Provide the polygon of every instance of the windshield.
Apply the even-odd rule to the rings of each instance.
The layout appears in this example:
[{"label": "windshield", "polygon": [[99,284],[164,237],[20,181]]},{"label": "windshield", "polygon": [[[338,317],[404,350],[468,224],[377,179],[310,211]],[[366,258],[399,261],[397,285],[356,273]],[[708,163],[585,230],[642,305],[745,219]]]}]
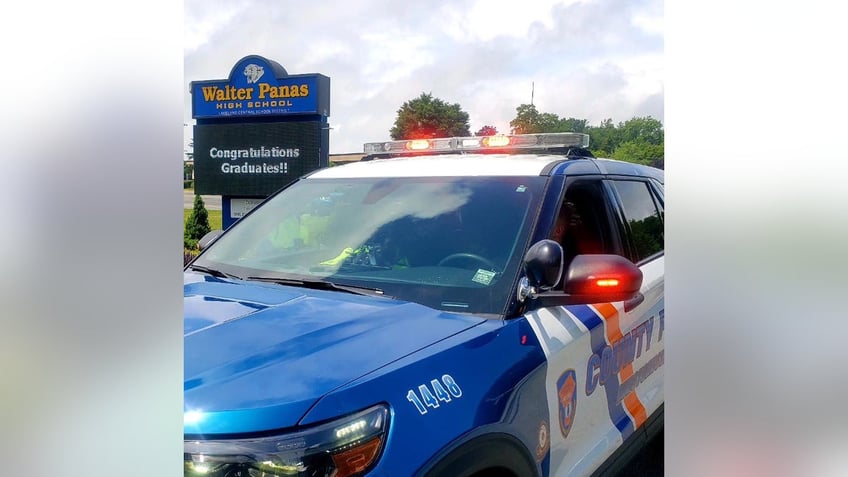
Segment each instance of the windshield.
[{"label": "windshield", "polygon": [[418,178],[303,179],[297,182],[236,223],[197,259],[196,264],[245,278],[252,277],[329,281],[336,284],[380,289],[384,295],[447,311],[492,314],[501,314],[505,308],[538,207],[545,181],[544,177],[439,177]]}]

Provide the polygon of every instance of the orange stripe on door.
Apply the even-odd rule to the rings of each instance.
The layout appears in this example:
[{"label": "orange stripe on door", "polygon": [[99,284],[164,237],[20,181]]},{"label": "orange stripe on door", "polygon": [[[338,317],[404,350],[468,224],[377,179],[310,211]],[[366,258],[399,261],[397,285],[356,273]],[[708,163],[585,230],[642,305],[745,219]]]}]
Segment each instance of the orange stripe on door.
[{"label": "orange stripe on door", "polygon": [[631,391],[624,399],[625,406],[632,417],[633,417],[635,426],[637,428],[641,427],[647,419],[647,414],[644,406],[639,399],[635,391]]},{"label": "orange stripe on door", "polygon": [[[595,309],[602,317],[606,325],[605,327],[607,342],[611,345],[624,337],[620,327],[618,309],[610,303],[593,305]],[[647,414],[645,409],[638,396],[634,390],[627,394],[623,401],[627,410],[632,417],[636,428],[642,427],[647,418]],[[634,375],[632,363],[624,365],[619,373],[619,382],[622,383]]]}]

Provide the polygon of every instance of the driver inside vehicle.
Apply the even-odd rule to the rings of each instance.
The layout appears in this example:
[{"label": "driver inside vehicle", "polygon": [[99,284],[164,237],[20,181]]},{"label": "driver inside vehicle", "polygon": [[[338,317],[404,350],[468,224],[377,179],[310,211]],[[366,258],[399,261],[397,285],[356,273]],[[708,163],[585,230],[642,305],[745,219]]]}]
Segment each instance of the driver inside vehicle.
[{"label": "driver inside vehicle", "polygon": [[[322,266],[358,265],[391,268],[405,268],[411,266],[456,266],[467,268],[473,265],[476,270],[482,262],[489,268],[496,268],[490,262],[473,253],[477,250],[467,227],[464,226],[460,211],[453,209],[431,217],[418,217],[408,215],[391,220],[378,228],[361,245],[346,244],[336,256],[321,262]],[[457,247],[457,242],[463,246]]]},{"label": "driver inside vehicle", "polygon": [[570,200],[566,200],[562,204],[550,238],[562,245],[565,238],[565,234],[566,230],[579,226],[582,220],[578,212],[577,212],[575,204]]},{"label": "driver inside vehicle", "polygon": [[338,255],[320,262],[320,266],[331,267],[338,267],[344,264],[398,269],[410,267],[409,260],[400,244],[399,234],[408,234],[410,231],[404,220],[395,220],[383,225],[374,232],[370,236],[365,242],[356,246],[349,244],[341,249]]},{"label": "driver inside vehicle", "polygon": [[558,216],[553,228],[550,238],[558,242],[563,247],[564,263],[566,269],[571,260],[578,254],[598,253],[598,246],[577,205],[573,200],[566,198],[560,208]]}]

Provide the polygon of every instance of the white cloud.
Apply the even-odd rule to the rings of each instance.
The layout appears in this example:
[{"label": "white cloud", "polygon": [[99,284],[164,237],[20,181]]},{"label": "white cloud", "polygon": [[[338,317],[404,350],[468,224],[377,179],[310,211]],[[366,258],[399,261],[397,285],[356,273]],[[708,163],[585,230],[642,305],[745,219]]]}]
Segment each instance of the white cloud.
[{"label": "white cloud", "polygon": [[329,38],[320,38],[313,42],[305,53],[306,57],[310,58],[311,62],[319,63],[354,54],[350,44],[339,39]]},{"label": "white cloud", "polygon": [[664,59],[662,53],[657,53],[637,56],[621,60],[619,64],[624,72],[627,84],[624,94],[631,101],[636,103],[654,94],[662,93],[663,89],[663,69]]},{"label": "white cloud", "polygon": [[[207,43],[212,36],[230,25],[231,20],[239,13],[246,8],[245,4],[240,2],[220,1],[203,2],[202,6],[196,2],[186,1],[185,18],[184,43],[186,53],[192,52]],[[200,8],[190,8],[192,6]]]},{"label": "white cloud", "polygon": [[519,38],[525,36],[532,23],[537,22],[549,29],[553,26],[551,10],[554,5],[569,5],[577,0],[524,0],[520,2],[494,2],[490,0],[477,0],[465,17],[454,17],[461,26],[462,36],[466,39],[472,39],[478,41],[488,41],[498,36],[503,36]]},{"label": "white cloud", "polygon": [[632,23],[646,33],[656,35],[664,35],[664,18],[661,13],[657,14],[638,14],[633,17]]},{"label": "white cloud", "polygon": [[363,77],[370,86],[377,86],[386,85],[408,77],[417,70],[435,63],[435,58],[429,49],[431,42],[430,38],[423,34],[410,34],[398,28],[389,31],[369,32],[362,35],[363,42],[366,49],[364,56],[364,64],[362,70]]},{"label": "white cloud", "polygon": [[[519,3],[476,0],[437,0],[425,3],[400,4],[392,0],[365,0],[354,3],[328,0],[291,9],[286,4],[244,0],[240,3],[186,0],[185,92],[190,81],[225,78],[239,58],[255,53],[280,63],[292,74],[320,73],[331,77],[330,153],[360,152],[363,142],[387,139],[400,104],[427,91],[449,103],[458,103],[469,114],[472,133],[487,123],[507,132],[517,106],[530,101],[531,84],[535,82],[535,103],[540,111],[587,119],[593,124],[610,117],[616,122],[647,114],[662,119],[663,89],[662,0],[598,0],[584,1],[526,0]],[[186,122],[191,124],[190,95],[186,93]]]}]

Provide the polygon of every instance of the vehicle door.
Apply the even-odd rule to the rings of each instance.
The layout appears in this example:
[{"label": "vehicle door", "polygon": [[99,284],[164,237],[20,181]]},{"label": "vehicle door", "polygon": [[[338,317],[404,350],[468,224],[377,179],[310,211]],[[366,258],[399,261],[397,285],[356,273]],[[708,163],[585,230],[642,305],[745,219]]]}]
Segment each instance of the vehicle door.
[{"label": "vehicle door", "polygon": [[[618,202],[621,213],[620,222],[624,224],[627,240],[628,258],[639,267],[643,275],[641,299],[623,303],[622,321],[629,323],[641,323],[645,330],[639,330],[631,336],[643,338],[641,349],[637,347],[632,366],[633,375],[626,378],[621,395],[633,395],[632,400],[641,403],[648,417],[664,403],[663,376],[664,350],[663,334],[664,330],[664,203],[662,185],[647,179],[621,177],[608,179],[607,184]],[[642,415],[636,419],[637,428],[643,425]]]},{"label": "vehicle door", "polygon": [[[612,253],[634,260],[643,273],[642,297],[630,302],[604,303],[550,307],[532,311],[525,315],[539,337],[547,358],[546,387],[550,427],[550,475],[584,475],[596,469],[629,437],[642,425],[663,400],[661,373],[648,372],[662,364],[661,344],[663,267],[661,225],[659,243],[633,239],[634,230],[641,237],[643,225],[656,226],[649,217],[662,220],[655,205],[652,214],[646,204],[630,205],[633,198],[657,203],[644,182],[618,184],[610,180],[592,177],[572,179],[566,182],[557,221],[566,221],[563,231],[554,226],[550,237],[563,245],[565,265],[577,254]],[[641,196],[634,185],[643,187],[647,196]]]}]

